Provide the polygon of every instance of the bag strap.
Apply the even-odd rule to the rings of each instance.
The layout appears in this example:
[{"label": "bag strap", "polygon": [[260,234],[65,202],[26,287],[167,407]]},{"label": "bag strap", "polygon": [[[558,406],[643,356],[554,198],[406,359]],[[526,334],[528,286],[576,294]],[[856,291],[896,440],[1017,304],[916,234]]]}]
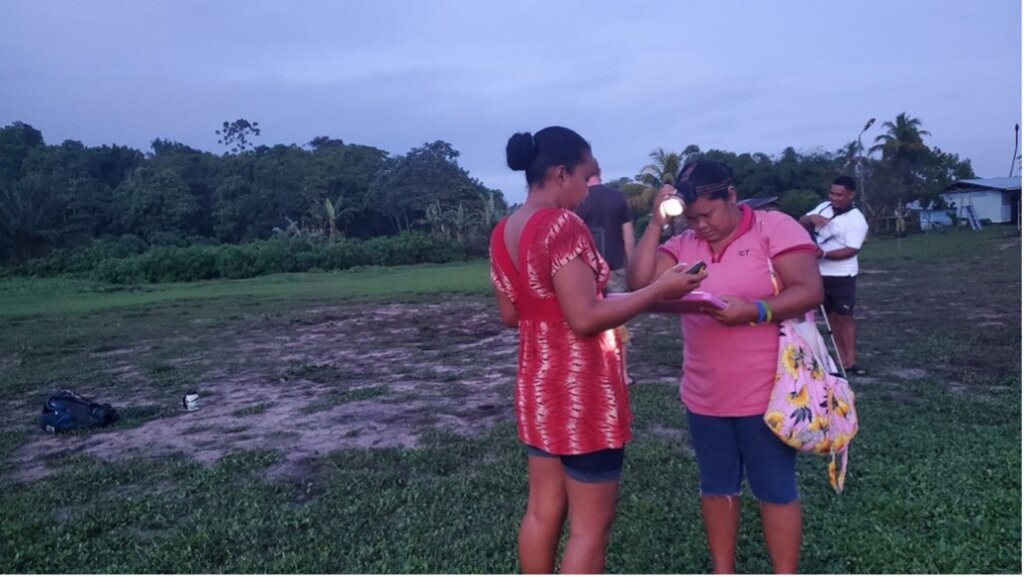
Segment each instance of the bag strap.
[{"label": "bag strap", "polygon": [[[837,453],[833,443],[830,443],[830,454],[831,461],[828,467],[829,481],[831,486],[836,493],[842,493],[845,483],[848,461],[848,454],[849,446],[844,446],[842,450]],[[757,215],[757,229],[767,264],[774,295],[778,296],[781,292],[779,279],[772,262],[766,237],[763,232],[763,216]],[[834,412],[833,408],[834,400],[834,387],[831,380],[825,378],[827,393],[825,410],[830,428]],[[836,464],[837,455],[841,457],[840,465],[837,472]],[[792,322],[792,318],[779,323]],[[803,338],[791,330],[795,337]]]},{"label": "bag strap", "polygon": [[774,296],[778,296],[781,292],[779,279],[772,262],[766,237],[763,231],[764,224],[762,215],[756,214],[755,210],[756,226],[757,232],[767,264]]}]

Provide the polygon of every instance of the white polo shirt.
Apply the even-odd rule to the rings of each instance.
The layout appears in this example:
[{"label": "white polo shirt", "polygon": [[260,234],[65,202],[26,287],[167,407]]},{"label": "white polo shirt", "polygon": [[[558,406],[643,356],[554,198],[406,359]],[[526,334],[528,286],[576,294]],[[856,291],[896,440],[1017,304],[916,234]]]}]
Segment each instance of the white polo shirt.
[{"label": "white polo shirt", "polygon": [[[825,252],[843,248],[861,249],[868,233],[868,223],[859,209],[855,208],[836,216],[830,202],[823,202],[806,214],[809,215],[820,215],[829,220],[827,224],[817,231],[817,244]],[[850,258],[839,260],[819,259],[819,267],[821,275],[833,277],[856,276],[859,272],[857,254]]]}]

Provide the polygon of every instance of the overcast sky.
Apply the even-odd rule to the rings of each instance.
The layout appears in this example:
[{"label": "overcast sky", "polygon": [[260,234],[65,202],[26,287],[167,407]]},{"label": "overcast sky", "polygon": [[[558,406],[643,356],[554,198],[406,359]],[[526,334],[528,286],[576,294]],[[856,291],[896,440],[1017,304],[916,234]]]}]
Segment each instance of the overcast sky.
[{"label": "overcast sky", "polygon": [[788,145],[800,151],[834,150],[855,139],[869,117],[879,120],[865,135],[865,147],[901,111],[918,118],[932,135],[925,142],[970,159],[980,177],[1008,176],[1013,152],[1014,125],[1021,119],[1021,4],[1020,0],[741,1],[477,0],[251,1],[175,0],[0,0],[0,127],[21,120],[41,130],[48,145],[72,138],[88,145],[121,144],[149,152],[152,139],[161,138],[220,153],[215,131],[223,121],[243,118],[260,123],[259,144],[304,144],[321,134],[402,154],[428,141],[446,140],[462,153],[460,163],[487,186],[501,189],[511,203],[524,200],[524,177],[505,166],[504,147],[511,133],[559,124],[573,128],[590,141],[608,179],[636,175],[656,147],[679,152],[687,145],[777,155]]}]

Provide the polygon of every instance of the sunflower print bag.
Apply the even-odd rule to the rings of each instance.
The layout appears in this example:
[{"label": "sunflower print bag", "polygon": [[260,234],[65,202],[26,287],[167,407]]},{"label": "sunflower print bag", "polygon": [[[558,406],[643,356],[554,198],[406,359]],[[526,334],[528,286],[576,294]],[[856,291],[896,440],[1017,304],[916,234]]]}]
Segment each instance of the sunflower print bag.
[{"label": "sunflower print bag", "polygon": [[[764,422],[783,442],[797,450],[831,456],[828,468],[830,484],[837,494],[843,491],[847,469],[849,444],[858,431],[858,421],[854,404],[855,396],[847,380],[835,375],[836,366],[828,354],[828,350],[815,323],[813,311],[808,311],[802,319],[789,319],[779,323],[779,350],[775,382],[764,417]],[[767,262],[774,295],[781,293],[780,284],[770,258]],[[769,250],[763,232],[763,220],[758,218],[759,232],[767,255]]]},{"label": "sunflower print bag", "polygon": [[[827,455],[832,458],[828,468],[830,484],[837,493],[841,493],[844,486],[848,460],[848,445],[859,429],[854,402],[854,394],[847,381],[830,373],[827,369],[829,358],[821,359],[814,349],[801,334],[803,330],[797,325],[810,321],[790,319],[782,322],[779,327],[779,357],[775,383],[764,418],[766,424],[786,444],[800,451]],[[810,326],[817,334],[817,327]]]}]

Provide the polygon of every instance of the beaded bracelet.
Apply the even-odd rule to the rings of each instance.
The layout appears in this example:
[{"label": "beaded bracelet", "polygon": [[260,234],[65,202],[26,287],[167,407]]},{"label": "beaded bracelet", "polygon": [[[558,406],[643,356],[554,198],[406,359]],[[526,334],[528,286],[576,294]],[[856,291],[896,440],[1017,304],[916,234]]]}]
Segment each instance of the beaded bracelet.
[{"label": "beaded bracelet", "polygon": [[772,311],[766,302],[761,300],[753,302],[758,311],[758,317],[756,321],[750,323],[751,326],[754,326],[772,321]]}]

